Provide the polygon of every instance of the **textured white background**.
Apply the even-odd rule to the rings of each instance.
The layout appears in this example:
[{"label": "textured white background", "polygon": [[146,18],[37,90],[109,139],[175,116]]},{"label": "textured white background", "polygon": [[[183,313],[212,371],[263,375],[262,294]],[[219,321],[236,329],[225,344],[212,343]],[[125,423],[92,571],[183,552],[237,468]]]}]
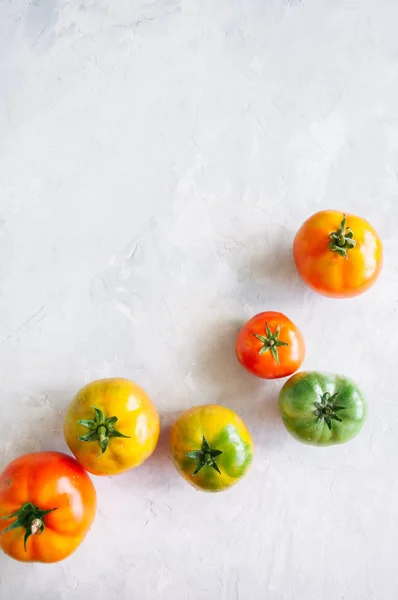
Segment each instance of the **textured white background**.
[{"label": "textured white background", "polygon": [[[99,499],[99,515],[85,543],[71,559],[54,566],[22,565],[0,556],[0,600],[114,600],[396,600],[398,592],[397,545],[398,529],[398,415],[396,373],[398,314],[397,226],[398,222],[398,0],[77,0],[0,0],[0,382],[1,386],[0,469],[22,452],[44,449],[67,450],[61,432],[64,409],[77,389],[95,377],[124,375],[142,384],[160,410],[164,432],[155,455],[140,469],[116,478],[95,478]],[[285,433],[275,404],[281,383],[264,383],[246,374],[235,361],[233,345],[239,324],[266,308],[284,311],[302,328],[308,344],[306,368],[343,372],[360,382],[370,401],[369,421],[359,438],[344,447],[319,449],[299,445]],[[294,231],[312,211],[332,207],[364,215],[379,231],[385,243],[385,267],[378,285],[366,295],[351,301],[333,301],[316,296],[300,282],[291,259]],[[256,458],[249,476],[233,490],[217,496],[195,492],[177,475],[167,456],[167,427],[178,412],[194,404],[219,401],[237,410],[246,420],[256,442]]]}]

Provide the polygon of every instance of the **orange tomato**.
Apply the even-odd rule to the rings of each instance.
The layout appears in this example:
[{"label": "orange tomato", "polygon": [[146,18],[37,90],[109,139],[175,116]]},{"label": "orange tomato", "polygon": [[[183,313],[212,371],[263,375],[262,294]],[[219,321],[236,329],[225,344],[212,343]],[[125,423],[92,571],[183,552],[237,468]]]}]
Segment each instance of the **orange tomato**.
[{"label": "orange tomato", "polygon": [[96,491],[87,473],[72,457],[56,452],[38,452],[22,456],[11,463],[0,476],[0,544],[3,551],[14,559],[21,561],[50,563],[62,560],[74,552],[84,539],[92,524],[96,513]]},{"label": "orange tomato", "polygon": [[96,475],[111,475],[120,473],[138,466],[152,454],[158,441],[160,425],[157,411],[147,394],[136,384],[126,379],[118,378],[110,378],[95,381],[82,388],[76,395],[67,411],[64,422],[64,433],[67,444],[79,463],[90,472]]},{"label": "orange tomato", "polygon": [[302,278],[312,289],[325,296],[340,298],[352,297],[361,294],[372,286],[376,280],[381,270],[383,253],[382,243],[376,231],[367,221],[359,217],[332,210],[325,210],[312,215],[300,228],[295,237],[293,249],[294,259],[298,270]]},{"label": "orange tomato", "polygon": [[257,314],[246,323],[239,332],[236,342],[236,352],[238,360],[247,370],[258,377],[269,379],[275,379],[289,376],[299,369],[305,357],[305,345],[303,337],[299,329],[282,313],[269,311]]}]

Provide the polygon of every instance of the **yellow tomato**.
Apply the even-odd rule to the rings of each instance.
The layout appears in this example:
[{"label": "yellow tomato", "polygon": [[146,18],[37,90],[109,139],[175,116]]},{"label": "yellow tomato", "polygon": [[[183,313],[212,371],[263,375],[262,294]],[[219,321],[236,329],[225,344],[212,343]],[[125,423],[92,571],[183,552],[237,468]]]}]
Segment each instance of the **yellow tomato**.
[{"label": "yellow tomato", "polygon": [[204,491],[215,492],[225,490],[239,481],[246,473],[252,461],[253,455],[253,444],[249,431],[240,417],[231,409],[218,405],[204,405],[191,408],[180,415],[171,428],[170,437],[170,447],[173,461],[176,468],[185,480],[195,487]]},{"label": "yellow tomato", "polygon": [[64,422],[64,433],[67,444],[79,463],[87,470],[96,475],[111,475],[120,473],[138,466],[142,463],[154,452],[159,436],[159,417],[155,407],[145,392],[134,382],[120,378],[110,378],[95,381],[82,388],[76,395],[67,411]]}]

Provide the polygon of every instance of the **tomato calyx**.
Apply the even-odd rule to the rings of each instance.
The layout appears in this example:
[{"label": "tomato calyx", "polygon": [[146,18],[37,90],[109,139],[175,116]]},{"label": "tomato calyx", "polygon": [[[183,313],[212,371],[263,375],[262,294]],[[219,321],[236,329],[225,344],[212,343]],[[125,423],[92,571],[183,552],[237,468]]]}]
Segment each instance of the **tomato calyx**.
[{"label": "tomato calyx", "polygon": [[24,538],[24,548],[26,552],[27,541],[31,535],[39,535],[44,531],[45,525],[43,519],[43,517],[57,509],[53,508],[48,510],[42,510],[31,503],[25,503],[19,510],[10,515],[5,517],[0,517],[4,520],[8,520],[16,517],[15,521],[5,529],[3,530],[2,534],[20,527],[22,527],[26,530]]},{"label": "tomato calyx", "polygon": [[345,258],[348,258],[347,251],[355,247],[356,243],[353,232],[350,228],[346,226],[346,216],[345,214],[341,222],[337,231],[330,233],[330,240],[329,246],[330,250],[337,253]]},{"label": "tomato calyx", "polygon": [[267,321],[265,324],[266,335],[264,336],[254,333],[253,334],[257,339],[263,343],[263,347],[260,349],[259,354],[261,355],[269,350],[271,353],[275,361],[279,364],[279,357],[277,348],[281,346],[288,346],[289,344],[279,339],[280,331],[280,326],[278,325],[274,333],[272,333]]},{"label": "tomato calyx", "polygon": [[195,475],[200,472],[201,469],[206,466],[213,468],[217,473],[222,474],[215,460],[215,458],[224,452],[216,449],[212,449],[204,436],[203,435],[202,441],[202,445],[200,450],[190,452],[186,454],[187,457],[197,461],[197,465],[193,473]]},{"label": "tomato calyx", "polygon": [[315,409],[314,413],[318,418],[318,426],[320,426],[323,420],[325,421],[329,430],[331,430],[332,426],[332,421],[335,420],[342,423],[342,419],[336,414],[338,411],[345,410],[345,406],[340,406],[336,404],[339,393],[336,393],[332,395],[327,392],[321,397],[321,401],[315,403]]},{"label": "tomato calyx", "polygon": [[104,414],[100,409],[93,407],[95,414],[95,419],[81,419],[77,423],[85,427],[89,430],[86,434],[78,437],[79,440],[83,442],[98,442],[101,448],[101,454],[105,453],[109,446],[111,438],[115,437],[122,438],[129,438],[130,436],[125,435],[114,428],[118,420],[117,416],[106,418]]}]

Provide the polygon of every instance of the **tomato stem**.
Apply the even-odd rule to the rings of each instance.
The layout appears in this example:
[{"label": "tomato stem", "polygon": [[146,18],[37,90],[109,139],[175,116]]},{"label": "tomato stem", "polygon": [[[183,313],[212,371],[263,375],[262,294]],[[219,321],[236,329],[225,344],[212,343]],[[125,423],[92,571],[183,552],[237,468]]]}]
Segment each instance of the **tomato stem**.
[{"label": "tomato stem", "polygon": [[38,518],[36,518],[32,521],[31,526],[31,533],[32,535],[41,534],[44,528],[44,524],[42,520]]},{"label": "tomato stem", "polygon": [[265,336],[254,333],[252,334],[263,343],[263,345],[259,352],[260,356],[269,350],[271,353],[275,361],[279,364],[279,356],[277,348],[281,346],[288,346],[288,343],[283,341],[279,339],[280,331],[280,325],[278,325],[274,333],[272,333],[268,323],[266,321],[265,326],[266,335]]},{"label": "tomato stem", "polygon": [[350,228],[346,226],[346,216],[344,213],[343,219],[340,224],[338,229],[334,232],[329,234],[330,240],[329,247],[332,251],[337,253],[345,258],[348,258],[347,251],[355,247],[356,243],[353,232]]},{"label": "tomato stem", "polygon": [[200,450],[190,452],[186,454],[187,457],[197,461],[196,467],[193,473],[194,476],[202,470],[205,466],[213,468],[217,473],[222,474],[215,460],[215,458],[224,452],[216,449],[212,449],[204,436],[203,435],[202,441],[202,445]]},{"label": "tomato stem", "polygon": [[53,508],[48,510],[42,510],[31,503],[26,503],[18,510],[11,515],[4,517],[0,517],[4,520],[16,519],[13,523],[3,530],[2,534],[21,527],[25,528],[24,544],[24,548],[26,552],[28,538],[32,535],[39,535],[44,531],[45,525],[43,517],[57,509]]},{"label": "tomato stem", "polygon": [[105,425],[100,425],[102,426],[98,427],[97,431],[100,443],[105,441],[108,436],[107,434],[108,432],[107,427],[106,429]]},{"label": "tomato stem", "polygon": [[320,402],[315,402],[315,407],[314,414],[318,417],[318,421],[319,427],[323,420],[325,421],[329,430],[331,430],[333,420],[340,422],[343,420],[336,414],[338,411],[345,410],[345,406],[340,406],[336,404],[338,393],[331,395],[326,391],[321,398]]},{"label": "tomato stem", "polygon": [[115,437],[124,438],[129,438],[129,436],[123,434],[114,428],[118,420],[117,416],[106,418],[104,414],[100,409],[93,407],[95,414],[95,419],[82,419],[77,422],[88,429],[87,433],[77,438],[83,442],[98,442],[100,446],[102,454],[105,453],[109,446],[111,438]]}]

